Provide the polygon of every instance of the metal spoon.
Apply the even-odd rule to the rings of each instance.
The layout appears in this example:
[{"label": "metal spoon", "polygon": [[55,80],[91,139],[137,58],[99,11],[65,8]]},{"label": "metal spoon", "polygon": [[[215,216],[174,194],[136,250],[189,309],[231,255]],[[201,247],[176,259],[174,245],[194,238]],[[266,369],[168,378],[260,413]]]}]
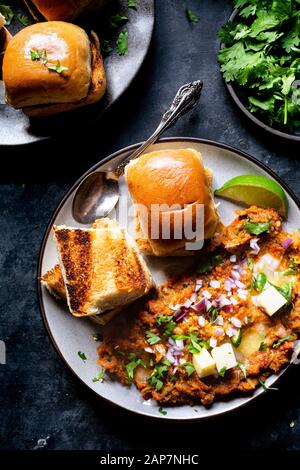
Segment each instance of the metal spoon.
[{"label": "metal spoon", "polygon": [[164,131],[176,123],[177,119],[189,111],[198,103],[200,97],[203,85],[202,81],[198,80],[184,85],[179,89],[170,107],[164,114],[160,123],[157,128],[147,141],[131,154],[123,159],[117,167],[111,171],[105,172],[97,170],[87,175],[80,185],[74,197],[72,210],[74,219],[78,222],[84,224],[91,224],[98,218],[105,217],[111,212],[117,203],[119,198],[119,192],[118,179],[124,172],[125,166],[132,160],[141,156],[148,147],[155,143]]}]

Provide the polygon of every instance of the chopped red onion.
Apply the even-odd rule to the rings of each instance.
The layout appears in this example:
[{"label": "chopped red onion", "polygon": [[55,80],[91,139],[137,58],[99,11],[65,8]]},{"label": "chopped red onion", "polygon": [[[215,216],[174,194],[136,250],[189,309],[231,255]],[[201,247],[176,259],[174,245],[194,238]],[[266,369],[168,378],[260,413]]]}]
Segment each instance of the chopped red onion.
[{"label": "chopped red onion", "polygon": [[175,340],[176,346],[178,350],[180,350],[184,349],[184,344],[183,340]]},{"label": "chopped red onion", "polygon": [[192,305],[193,302],[189,299],[187,299],[183,305],[183,307],[188,308]]},{"label": "chopped red onion", "polygon": [[250,246],[252,249],[251,253],[255,255],[259,254],[260,248],[257,243],[259,239],[258,238],[254,238],[250,240]]},{"label": "chopped red onion", "polygon": [[184,306],[183,306],[175,313],[174,318],[176,322],[177,322],[181,320],[185,317],[188,312],[188,308],[187,308]]},{"label": "chopped red onion", "polygon": [[205,308],[206,304],[206,300],[204,299],[203,299],[201,301],[191,307],[195,310],[195,311],[200,312]]},{"label": "chopped red onion", "polygon": [[202,292],[203,297],[207,298],[205,299],[210,299],[212,295],[209,291],[205,290]]},{"label": "chopped red onion", "polygon": [[238,297],[242,300],[246,300],[247,298],[248,292],[247,290],[239,289],[237,292]]},{"label": "chopped red onion", "polygon": [[227,305],[231,305],[231,301],[223,294],[221,294],[218,298],[217,300],[220,308],[222,308]]},{"label": "chopped red onion", "polygon": [[233,263],[235,263],[237,259],[236,255],[231,255],[230,257],[230,261]]},{"label": "chopped red onion", "polygon": [[287,237],[282,243],[282,247],[286,250],[292,245],[293,241],[293,239],[289,237]]},{"label": "chopped red onion", "polygon": [[145,349],[144,347],[144,351],[149,353],[152,354],[154,353],[152,349],[150,347],[146,347]]},{"label": "chopped red onion", "polygon": [[236,286],[241,289],[247,288],[246,287],[246,285],[242,282],[237,280],[236,282]]},{"label": "chopped red onion", "polygon": [[209,311],[212,306],[212,303],[208,300],[206,300],[206,311]]},{"label": "chopped red onion", "polygon": [[221,328],[215,328],[214,332],[216,336],[223,336],[224,334],[224,330]]},{"label": "chopped red onion", "polygon": [[197,300],[197,296],[198,297],[196,293],[193,293],[190,298],[189,300],[193,303]]},{"label": "chopped red onion", "polygon": [[201,285],[197,285],[196,283],[194,290],[195,293],[199,292],[201,288]]},{"label": "chopped red onion", "polygon": [[234,327],[239,328],[241,328],[242,324],[240,320],[234,317],[232,317],[231,316],[230,321]]},{"label": "chopped red onion", "polygon": [[203,282],[201,279],[197,279],[196,281],[196,285],[198,285],[202,286]]},{"label": "chopped red onion", "polygon": [[217,280],[211,280],[209,284],[210,286],[211,287],[215,289],[220,288],[220,282]]},{"label": "chopped red onion", "polygon": [[175,364],[176,361],[174,355],[173,357],[172,351],[173,350],[169,349],[166,355],[166,359],[172,364]]},{"label": "chopped red onion", "polygon": [[258,296],[252,296],[251,299],[253,304],[257,307],[259,306]]},{"label": "chopped red onion", "polygon": [[232,303],[232,305],[236,305],[234,306],[238,305],[238,301],[232,296],[230,299]]},{"label": "chopped red onion", "polygon": [[221,315],[217,315],[219,316],[217,317],[215,323],[217,324],[215,325],[222,326],[224,325],[224,320],[222,316]]},{"label": "chopped red onion", "polygon": [[211,348],[215,348],[217,345],[217,340],[214,338],[210,338],[209,344]]},{"label": "chopped red onion", "polygon": [[215,300],[214,299],[211,303],[212,306],[216,308],[217,306],[218,308],[218,302]]},{"label": "chopped red onion", "polygon": [[169,305],[169,308],[172,310],[176,311],[180,309],[181,307],[181,305],[179,304],[174,305],[176,306]]},{"label": "chopped red onion", "polygon": [[200,327],[204,327],[206,322],[205,317],[203,316],[199,316],[198,319],[198,324]]},{"label": "chopped red onion", "polygon": [[174,375],[175,375],[178,369],[178,367],[174,367],[172,372],[173,374]]},{"label": "chopped red onion", "polygon": [[228,305],[224,306],[223,310],[227,313],[232,313],[233,309],[233,306],[231,305]]},{"label": "chopped red onion", "polygon": [[248,318],[246,315],[244,318],[244,324],[247,325],[248,323]]},{"label": "chopped red onion", "polygon": [[235,281],[240,279],[240,275],[238,271],[233,270],[232,269],[231,274],[232,277]]},{"label": "chopped red onion", "polygon": [[226,331],[226,335],[231,338],[232,337],[236,335],[237,333],[237,332],[236,328],[232,327],[228,327]]},{"label": "chopped red onion", "polygon": [[228,278],[226,280],[225,278],[224,285],[224,289],[229,292],[230,291],[236,287],[235,281],[232,280],[234,279]]}]

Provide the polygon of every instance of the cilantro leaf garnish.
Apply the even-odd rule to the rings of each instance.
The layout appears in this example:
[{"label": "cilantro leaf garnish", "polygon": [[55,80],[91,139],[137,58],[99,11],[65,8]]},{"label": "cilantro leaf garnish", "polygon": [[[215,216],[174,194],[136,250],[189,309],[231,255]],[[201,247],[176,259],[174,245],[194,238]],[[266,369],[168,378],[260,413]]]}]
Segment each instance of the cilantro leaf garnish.
[{"label": "cilantro leaf garnish", "polygon": [[144,361],[136,356],[135,354],[131,354],[129,358],[131,359],[129,363],[127,363],[125,367],[127,372],[128,380],[131,383],[134,377],[134,373],[137,367],[141,365],[141,366],[146,367],[146,365]]},{"label": "cilantro leaf garnish", "polygon": [[170,322],[173,318],[173,315],[159,315],[157,318],[156,322],[158,325],[162,325],[162,324]]},{"label": "cilantro leaf garnish", "polygon": [[128,21],[128,17],[123,14],[121,11],[110,17],[109,20],[108,25],[109,23],[109,28],[114,29],[118,29],[119,27],[120,26],[124,24]]},{"label": "cilantro leaf garnish", "polygon": [[16,15],[17,20],[23,25],[26,26],[29,24],[29,19],[26,15],[20,14],[18,15]]},{"label": "cilantro leaf garnish", "polygon": [[194,13],[193,12],[190,8],[187,8],[186,11],[186,16],[189,22],[191,23],[195,23],[199,21],[199,17]]},{"label": "cilantro leaf garnish", "polygon": [[125,29],[121,31],[118,37],[116,42],[117,52],[120,55],[126,55],[128,52],[128,31],[129,30]]},{"label": "cilantro leaf garnish", "polygon": [[101,47],[101,52],[108,55],[111,53],[112,49],[110,42],[106,39],[102,39],[100,43]]},{"label": "cilantro leaf garnish", "polygon": [[248,221],[250,222],[245,222],[244,227],[250,235],[259,235],[265,232],[268,232],[270,228],[270,223],[268,222],[254,222]]},{"label": "cilantro leaf garnish", "polygon": [[267,282],[267,277],[264,273],[260,272],[253,277],[251,284],[251,288],[255,289],[256,291],[261,292],[264,288]]},{"label": "cilantro leaf garnish", "polygon": [[186,363],[182,365],[185,369],[188,375],[188,376],[192,375],[195,370],[195,368],[193,364],[189,362]]},{"label": "cilantro leaf garnish", "polygon": [[84,352],[78,351],[78,355],[84,362],[88,359],[87,358]]},{"label": "cilantro leaf garnish", "polygon": [[159,409],[159,413],[163,414],[161,415],[166,415],[167,413],[166,409],[165,411],[161,406]]},{"label": "cilantro leaf garnish", "polygon": [[262,386],[265,391],[279,391],[279,389],[274,387],[270,387],[261,379],[259,379],[259,382],[261,386]]},{"label": "cilantro leaf garnish", "polygon": [[0,4],[0,13],[4,16],[7,27],[8,26],[10,25],[14,17],[14,13],[11,7],[7,5],[3,4]]},{"label": "cilantro leaf garnish", "polygon": [[59,74],[60,74],[64,71],[68,70],[68,67],[62,66],[59,60],[58,59],[56,65],[47,65],[48,70],[53,71],[54,71]]},{"label": "cilantro leaf garnish", "polygon": [[157,364],[156,364],[148,380],[149,385],[153,387],[158,391],[159,391],[163,388],[165,375],[168,370],[170,363],[167,359],[164,359]]},{"label": "cilantro leaf garnish", "polygon": [[277,341],[278,342],[273,343],[273,346],[272,347],[276,349],[277,348],[283,343],[286,341],[293,340],[297,339],[294,337],[296,336],[290,335],[289,335],[285,337]]},{"label": "cilantro leaf garnish", "polygon": [[128,8],[136,9],[137,8],[136,1],[137,0],[127,0],[127,4]]},{"label": "cilantro leaf garnish", "polygon": [[211,256],[207,256],[202,258],[200,263],[197,267],[197,272],[198,274],[202,274],[210,271],[216,266],[224,262],[224,261],[221,255],[213,255]]},{"label": "cilantro leaf garnish", "polygon": [[245,378],[247,378],[247,369],[245,365],[245,363],[244,365],[241,361],[237,360],[237,363]]},{"label": "cilantro leaf garnish", "polygon": [[219,374],[222,378],[224,377],[227,370],[227,367],[225,366],[221,368],[219,372]]},{"label": "cilantro leaf garnish", "polygon": [[100,373],[96,376],[92,378],[92,381],[95,382],[103,382],[106,370],[103,368]]},{"label": "cilantro leaf garnish", "polygon": [[297,82],[300,78],[297,62],[299,57],[300,34],[299,21],[300,5],[298,0],[278,0],[274,1],[256,0],[235,0],[234,4],[239,10],[238,14],[234,20],[223,27],[219,33],[224,46],[219,53],[219,61],[224,78],[228,82],[233,82],[248,102],[249,110],[271,126],[275,126],[292,132],[300,127],[300,90],[297,90]]},{"label": "cilantro leaf garnish", "polygon": [[147,341],[150,345],[154,345],[160,342],[161,342],[161,338],[157,335],[154,333],[150,331],[147,331],[146,334]]}]

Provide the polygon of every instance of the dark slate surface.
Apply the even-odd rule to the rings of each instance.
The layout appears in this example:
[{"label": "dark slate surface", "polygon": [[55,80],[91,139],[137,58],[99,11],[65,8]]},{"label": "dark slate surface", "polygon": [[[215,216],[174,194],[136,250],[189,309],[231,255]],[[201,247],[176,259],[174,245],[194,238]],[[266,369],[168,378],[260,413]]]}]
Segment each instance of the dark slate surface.
[{"label": "dark slate surface", "polygon": [[[36,268],[38,252],[44,231],[52,212],[71,183],[85,170],[109,153],[129,144],[142,140],[155,126],[178,86],[193,79],[202,78],[205,84],[201,105],[194,114],[183,119],[167,135],[196,136],[217,140],[247,151],[271,167],[300,195],[298,184],[300,173],[298,160],[299,148],[290,148],[268,136],[262,135],[243,121],[232,106],[219,74],[216,58],[218,43],[215,33],[231,12],[230,0],[188,1],[157,0],[157,19],[152,47],[142,71],[133,85],[118,104],[97,128],[61,142],[20,149],[7,150],[0,148],[2,167],[0,175],[0,224],[1,298],[0,337],[7,344],[7,365],[0,365],[0,388],[1,400],[0,423],[0,448],[5,449],[34,449],[38,439],[49,436],[47,449],[152,449],[173,447],[178,449],[215,447],[216,439],[220,448],[231,448],[233,442],[241,449],[281,448],[300,449],[300,423],[299,419],[300,399],[297,385],[299,370],[294,366],[281,382],[280,392],[271,392],[246,408],[215,420],[194,424],[166,424],[144,419],[115,408],[95,397],[67,370],[50,343],[41,320],[36,295]],[[190,6],[201,18],[198,24],[190,25],[186,20],[184,10]]]}]

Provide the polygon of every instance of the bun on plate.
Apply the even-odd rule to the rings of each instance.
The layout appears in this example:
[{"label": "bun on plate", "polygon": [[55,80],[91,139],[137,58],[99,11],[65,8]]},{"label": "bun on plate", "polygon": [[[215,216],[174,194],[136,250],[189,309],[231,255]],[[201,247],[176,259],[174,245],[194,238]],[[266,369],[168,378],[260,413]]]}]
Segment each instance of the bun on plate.
[{"label": "bun on plate", "polygon": [[92,32],[90,36],[81,28],[75,25],[59,21],[54,21],[35,24],[25,28],[15,35],[8,45],[3,59],[3,79],[6,89],[6,100],[13,108],[22,109],[27,115],[35,117],[45,116],[74,109],[94,103],[101,99],[106,89],[106,78],[97,35]]},{"label": "bun on plate", "polygon": [[[79,317],[96,315],[99,319],[102,315],[111,314],[111,310],[124,308],[130,303],[146,294],[152,286],[152,278],[135,242],[128,234],[125,229],[121,228],[115,221],[107,223],[107,219],[101,219],[90,229],[84,229],[61,226],[54,226],[54,236],[60,260],[60,272],[56,266],[41,279],[51,293],[60,298],[64,297],[63,283],[65,287],[65,293],[70,311],[73,315]],[[61,275],[63,279],[62,285]]]},{"label": "bun on plate", "polygon": [[24,0],[25,3],[35,20],[40,21],[66,20],[71,21],[81,14],[84,13],[94,11],[102,7],[106,2],[106,0]]},{"label": "bun on plate", "polygon": [[[186,243],[194,241],[185,236],[184,224],[188,224],[196,230],[197,212],[198,205],[204,205],[204,212],[203,239],[209,239],[214,235],[219,223],[219,219],[212,196],[212,172],[203,166],[202,159],[200,153],[193,149],[166,149],[152,152],[144,155],[128,164],[125,169],[125,176],[129,190],[135,206],[136,214],[136,231],[138,244],[142,252],[159,256],[183,255],[187,256],[195,253],[191,248],[186,249]],[[164,237],[162,226],[169,216],[170,223],[170,234],[168,238]],[[153,236],[153,224],[157,225],[160,232],[155,231],[157,236]],[[175,235],[177,227],[182,229],[182,236]]]}]

